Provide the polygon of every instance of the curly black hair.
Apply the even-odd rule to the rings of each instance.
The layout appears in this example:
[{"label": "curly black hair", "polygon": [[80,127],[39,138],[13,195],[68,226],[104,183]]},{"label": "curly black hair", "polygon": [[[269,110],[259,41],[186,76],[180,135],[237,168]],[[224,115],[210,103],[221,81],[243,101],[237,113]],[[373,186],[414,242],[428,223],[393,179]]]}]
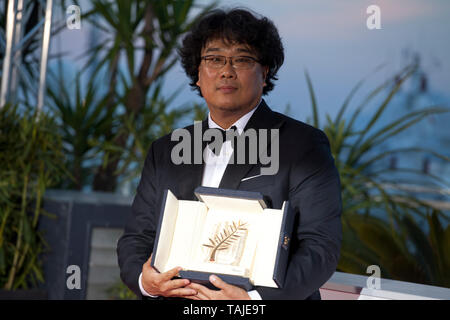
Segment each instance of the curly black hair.
[{"label": "curly black hair", "polygon": [[270,67],[266,79],[266,85],[263,89],[263,95],[265,95],[275,87],[273,81],[278,79],[276,75],[284,60],[284,49],[277,29],[272,21],[265,17],[259,17],[245,9],[237,9],[235,8],[228,11],[221,9],[217,9],[208,13],[201,19],[197,23],[188,33],[184,38],[182,42],[182,46],[178,51],[181,58],[181,63],[186,73],[191,81],[189,85],[202,96],[200,89],[196,84],[198,80],[198,70],[201,60],[201,51],[208,41],[218,39],[222,39],[228,43],[238,43],[247,45],[254,50],[261,65]]}]

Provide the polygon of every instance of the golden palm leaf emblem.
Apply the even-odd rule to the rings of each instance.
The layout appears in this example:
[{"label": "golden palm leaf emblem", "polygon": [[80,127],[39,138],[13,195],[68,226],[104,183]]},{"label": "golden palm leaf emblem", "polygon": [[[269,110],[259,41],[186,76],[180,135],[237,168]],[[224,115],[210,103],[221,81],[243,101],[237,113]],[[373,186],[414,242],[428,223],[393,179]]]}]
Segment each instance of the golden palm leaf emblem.
[{"label": "golden palm leaf emblem", "polygon": [[247,223],[239,221],[237,222],[232,221],[232,224],[227,224],[224,228],[220,230],[220,229],[215,232],[212,237],[208,238],[210,242],[202,245],[212,249],[209,259],[209,261],[214,262],[216,258],[216,252],[229,249],[232,244],[240,238],[247,229],[246,227]]}]

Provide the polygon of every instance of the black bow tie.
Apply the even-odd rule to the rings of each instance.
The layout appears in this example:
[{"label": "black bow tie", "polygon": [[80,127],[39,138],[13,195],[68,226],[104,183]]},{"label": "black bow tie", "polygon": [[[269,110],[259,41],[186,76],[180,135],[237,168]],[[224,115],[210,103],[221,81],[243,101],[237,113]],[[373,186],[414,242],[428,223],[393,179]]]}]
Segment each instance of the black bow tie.
[{"label": "black bow tie", "polygon": [[[216,142],[214,137],[213,140],[208,145],[208,146],[215,154],[217,156],[219,155],[223,144],[224,143],[229,140],[231,140],[235,138],[235,134],[232,133],[234,132],[238,132],[237,127],[233,126],[227,130],[223,130],[219,128],[213,128],[209,130],[215,130],[220,133],[222,137],[222,138],[221,142],[220,140]],[[229,131],[233,132],[229,133],[230,137],[227,137],[227,132]],[[217,145],[218,147],[216,148],[212,148]]]}]

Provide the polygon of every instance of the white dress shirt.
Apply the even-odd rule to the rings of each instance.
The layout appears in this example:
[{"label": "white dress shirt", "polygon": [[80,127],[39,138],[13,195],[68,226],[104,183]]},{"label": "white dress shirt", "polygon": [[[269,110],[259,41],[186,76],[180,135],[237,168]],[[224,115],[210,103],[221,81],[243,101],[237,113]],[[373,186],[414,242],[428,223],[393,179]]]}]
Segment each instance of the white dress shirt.
[{"label": "white dress shirt", "polygon": [[[218,156],[207,146],[204,150],[204,156],[205,164],[203,173],[202,186],[213,187],[219,187],[221,180],[226,169],[228,163],[233,153],[232,143],[229,139],[223,143],[221,150]],[[241,134],[250,118],[253,114],[257,108],[257,106],[250,111],[239,119],[232,125],[229,127],[235,126],[239,134]],[[220,126],[213,121],[210,114],[208,114],[208,122],[209,128],[218,128],[224,130]],[[226,128],[227,131],[230,128]]]},{"label": "white dress shirt", "polygon": [[[205,162],[202,181],[202,186],[219,188],[219,186],[228,163],[233,153],[231,141],[227,140],[223,144],[219,154],[216,156],[214,152],[207,146],[204,150],[204,158]],[[242,133],[249,120],[261,102],[261,99],[257,106],[237,120],[232,126],[236,126],[238,133]],[[252,300],[263,300],[256,290],[247,292]],[[208,115],[208,122],[209,128],[216,128],[225,129],[222,128],[212,120],[210,113]],[[142,294],[145,296],[156,297],[149,294],[143,289],[141,280],[142,276],[142,272],[139,278],[139,286]]]}]

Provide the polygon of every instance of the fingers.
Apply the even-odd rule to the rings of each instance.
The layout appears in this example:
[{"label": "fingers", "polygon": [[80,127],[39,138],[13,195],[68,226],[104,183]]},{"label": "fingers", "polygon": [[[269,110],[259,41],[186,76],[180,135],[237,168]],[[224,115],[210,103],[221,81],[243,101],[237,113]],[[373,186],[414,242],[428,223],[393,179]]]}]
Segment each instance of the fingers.
[{"label": "fingers", "polygon": [[176,280],[167,281],[165,287],[167,290],[171,290],[179,288],[184,287],[190,284],[190,281],[186,279],[174,279]]},{"label": "fingers", "polygon": [[190,285],[185,288],[190,288],[196,291],[198,293],[197,294],[186,298],[194,300],[211,300],[211,290],[210,290],[204,286],[196,283],[191,283]]},{"label": "fingers", "polygon": [[154,280],[153,284],[153,288],[157,289],[158,295],[169,297],[184,296],[191,296],[197,294],[197,291],[191,288],[186,288],[187,285],[189,285],[190,281],[186,279],[166,280],[159,278]]},{"label": "fingers", "polygon": [[151,261],[152,255],[151,253],[150,257],[144,265],[144,268],[148,268],[152,273],[156,273],[159,275],[162,280],[166,281],[170,280],[174,277],[178,275],[179,271],[183,270],[182,269],[181,267],[176,267],[166,272],[162,273],[160,273],[155,269],[151,266]]},{"label": "fingers", "polygon": [[173,278],[178,275],[179,271],[183,270],[182,269],[181,267],[176,267],[170,270],[165,272],[166,273],[161,273],[162,279],[163,280],[168,281],[172,279]]},{"label": "fingers", "polygon": [[153,295],[170,297],[195,295],[197,292],[192,289],[183,288],[188,285],[189,285],[190,281],[186,279],[172,279],[178,274],[181,269],[180,267],[176,267],[164,273],[160,273],[150,265],[151,256],[146,264],[145,262],[143,267],[142,280],[142,286],[146,292]]},{"label": "fingers", "polygon": [[187,288],[191,288],[191,289],[195,290],[200,293],[204,293],[208,290],[210,290],[204,286],[197,283],[191,282],[193,283],[190,283],[187,287]]},{"label": "fingers", "polygon": [[192,300],[212,300],[209,297],[204,295],[200,293],[195,294],[197,295],[185,296],[184,297],[184,298]]},{"label": "fingers", "polygon": [[209,278],[210,282],[216,287],[220,289],[225,290],[229,289],[230,285],[225,282],[218,277],[214,275],[211,275]]},{"label": "fingers", "polygon": [[167,292],[166,295],[168,297],[182,297],[187,298],[194,297],[197,293],[197,291],[192,289],[184,288],[177,288],[179,289],[174,289]]},{"label": "fingers", "polygon": [[159,274],[155,278],[154,283],[164,296],[176,296],[193,295],[197,294],[195,290],[183,288],[191,283],[186,279],[172,279],[178,274],[181,269],[180,267],[176,267],[164,273]]},{"label": "fingers", "polygon": [[156,283],[161,291],[165,292],[169,292],[169,291],[181,288],[183,288],[188,285],[189,285],[190,281],[186,279],[178,279],[176,280],[167,280],[169,281],[164,280],[160,280],[156,281]]},{"label": "fingers", "polygon": [[[142,279],[144,290],[151,294],[169,297],[183,297],[194,300],[205,300],[218,299],[220,298],[220,294],[214,290],[211,290],[206,287],[196,283],[192,283],[187,279],[172,279],[180,274],[178,273],[183,269],[180,267],[176,267],[163,273],[160,273],[151,266],[151,262],[152,254],[143,269],[144,269]],[[222,290],[219,292],[231,290],[232,286],[228,284],[215,275],[211,275],[209,279],[214,286]]]},{"label": "fingers", "polygon": [[197,293],[197,295],[196,295],[199,299],[200,300],[211,300],[211,297],[207,296],[202,293]]}]

